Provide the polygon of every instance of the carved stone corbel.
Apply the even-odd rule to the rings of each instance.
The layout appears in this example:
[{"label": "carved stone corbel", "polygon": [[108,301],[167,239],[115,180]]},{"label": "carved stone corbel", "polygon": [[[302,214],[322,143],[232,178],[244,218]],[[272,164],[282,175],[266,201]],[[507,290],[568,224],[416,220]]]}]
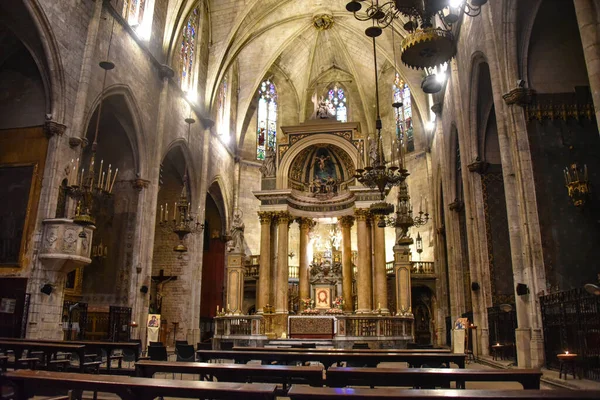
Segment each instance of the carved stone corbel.
[{"label": "carved stone corbel", "polygon": [[459,212],[463,210],[464,204],[462,201],[457,198],[453,202],[449,204],[449,209],[452,211]]},{"label": "carved stone corbel", "polygon": [[159,73],[159,77],[162,79],[169,79],[173,78],[175,74],[174,71],[169,65],[164,64],[160,66]]},{"label": "carved stone corbel", "polygon": [[150,181],[144,179],[138,178],[132,181],[132,186],[139,191],[140,191],[149,187]]},{"label": "carved stone corbel", "polygon": [[507,105],[513,105],[515,104],[523,107],[531,103],[533,95],[535,94],[535,91],[527,88],[517,87],[502,96],[504,100]]},{"label": "carved stone corbel", "polygon": [[61,124],[55,121],[47,119],[44,123],[44,127],[43,127],[45,135],[49,138],[51,138],[54,136],[62,136],[66,130],[66,125]]},{"label": "carved stone corbel", "polygon": [[467,167],[470,172],[475,172],[480,174],[484,174],[487,170],[489,166],[489,163],[481,160],[478,156],[475,161],[468,165]]}]

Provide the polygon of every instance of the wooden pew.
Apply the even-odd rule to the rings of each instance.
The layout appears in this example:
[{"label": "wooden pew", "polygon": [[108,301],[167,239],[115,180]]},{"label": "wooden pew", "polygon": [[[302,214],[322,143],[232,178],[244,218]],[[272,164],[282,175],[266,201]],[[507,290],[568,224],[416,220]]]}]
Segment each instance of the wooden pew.
[{"label": "wooden pew", "polygon": [[441,353],[452,353],[451,349],[446,348],[428,349],[335,349],[307,348],[276,347],[247,347],[235,346],[231,349],[234,351],[252,351],[273,352],[271,351],[280,352],[303,352],[332,352],[355,353],[419,353],[423,354],[430,353],[436,354]]},{"label": "wooden pew", "polygon": [[281,384],[285,393],[291,384],[298,383],[307,384],[313,386],[323,386],[323,369],[319,366],[293,366],[249,364],[224,364],[189,362],[172,362],[143,360],[136,363],[136,370],[137,376],[151,378],[158,372],[195,374],[200,376],[201,380],[205,378],[210,379],[214,378],[222,382],[232,382],[249,383],[256,382]]},{"label": "wooden pew", "polygon": [[16,387],[16,400],[25,400],[39,394],[62,394],[72,389],[76,398],[80,398],[83,391],[103,392],[116,394],[124,400],[148,400],[164,396],[186,398],[232,399],[269,400],[274,399],[276,386],[267,384],[249,384],[158,379],[152,379],[133,377],[109,375],[95,375],[61,372],[20,370],[5,373],[3,377]]},{"label": "wooden pew", "polygon": [[[98,341],[72,341],[50,340],[40,339],[42,340],[37,340],[14,338],[0,338],[0,341],[6,341],[21,342],[30,341],[49,344],[69,344],[82,345],[86,346],[86,350],[87,354],[97,352],[102,349],[107,355],[107,373],[110,373],[111,369],[111,361],[115,359],[119,361],[119,369],[121,366],[121,362],[122,356],[111,356],[112,350],[124,350],[126,349],[134,352],[136,362],[140,357],[139,343],[135,342],[120,342]],[[81,357],[80,360],[84,360]]]},{"label": "wooden pew", "polygon": [[508,399],[530,400],[547,399],[561,400],[586,399],[600,399],[600,391],[574,390],[457,390],[453,389],[429,390],[417,390],[394,388],[377,389],[349,388],[322,388],[294,385],[288,392],[288,397],[292,400],[342,400],[349,398],[356,400],[388,400],[392,399],[407,400],[441,400],[449,397],[454,399],[475,400]]},{"label": "wooden pew", "polygon": [[0,355],[0,372],[6,372],[8,363],[8,356]]},{"label": "wooden pew", "polygon": [[45,365],[49,365],[50,360],[52,359],[52,355],[61,352],[73,352],[77,353],[80,359],[80,364],[79,368],[80,372],[84,372],[85,365],[84,360],[85,350],[85,346],[73,344],[44,342],[36,341],[32,341],[0,340],[0,349],[13,350],[15,354],[15,360],[19,359],[24,350],[42,351],[44,354],[44,361]]},{"label": "wooden pew", "polygon": [[465,368],[466,354],[442,353],[437,354],[429,353],[396,353],[392,352],[382,353],[318,352],[307,351],[293,352],[236,351],[230,350],[198,350],[197,355],[199,361],[208,361],[216,359],[232,359],[240,363],[246,363],[251,360],[259,360],[269,362],[305,362],[314,361],[322,363],[327,368],[334,364],[338,364],[342,362],[350,362],[374,367],[381,362],[407,362],[410,367],[418,368],[425,365],[434,366],[443,363],[448,364],[452,362],[456,364],[461,368]]},{"label": "wooden pew", "polygon": [[407,386],[421,388],[432,388],[441,387],[450,388],[450,382],[457,382],[457,388],[464,389],[466,381],[488,382],[493,381],[497,382],[516,381],[523,385],[523,389],[540,389],[540,379],[542,375],[541,371],[532,369],[509,369],[505,370],[495,369],[446,369],[394,368],[348,368],[332,367],[327,370],[327,386],[334,387],[357,386],[368,386],[372,388],[376,386]]}]

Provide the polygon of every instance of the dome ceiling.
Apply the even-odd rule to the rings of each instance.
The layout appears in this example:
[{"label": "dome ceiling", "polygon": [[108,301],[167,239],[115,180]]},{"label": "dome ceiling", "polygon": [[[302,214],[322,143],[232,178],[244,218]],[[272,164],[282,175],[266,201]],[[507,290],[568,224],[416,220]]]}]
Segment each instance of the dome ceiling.
[{"label": "dome ceiling", "polygon": [[[347,75],[356,85],[361,98],[351,100],[362,107],[367,120],[363,131],[374,131],[374,66],[372,41],[363,33],[368,23],[358,21],[344,8],[348,0],[209,0],[211,40],[206,99],[206,107],[210,108],[223,75],[238,62],[239,82],[239,103],[236,130],[240,132],[247,111],[261,81],[272,71],[277,70],[285,76],[295,92],[301,122],[306,114],[304,109],[316,87],[328,85],[321,78],[328,71],[336,69]],[[412,88],[416,107],[421,112],[427,108],[425,96],[419,88],[422,75],[401,65],[399,49],[400,42],[405,33],[400,22],[396,25],[395,45],[399,72]],[[392,31],[389,27],[377,41],[378,71],[393,64]],[[333,24],[327,29],[315,26],[313,18],[323,14],[333,16]],[[171,0],[174,5],[187,9],[191,7],[185,0]],[[175,15],[171,8],[170,17]]]}]

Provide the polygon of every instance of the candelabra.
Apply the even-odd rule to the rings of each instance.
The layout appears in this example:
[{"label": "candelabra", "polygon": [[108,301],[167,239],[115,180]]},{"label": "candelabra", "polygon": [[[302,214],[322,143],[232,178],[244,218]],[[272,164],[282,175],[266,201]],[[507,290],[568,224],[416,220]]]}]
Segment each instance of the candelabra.
[{"label": "candelabra", "polygon": [[381,133],[382,125],[380,115],[376,49],[375,37],[373,37],[373,48],[375,71],[376,109],[377,114],[376,125],[376,129],[377,133],[374,141],[369,141],[369,164],[363,168],[362,164],[363,160],[362,148],[359,163],[355,176],[358,182],[373,189],[377,189],[380,193],[381,198],[380,202],[372,204],[370,208],[372,214],[379,217],[378,226],[385,227],[385,216],[393,212],[394,206],[384,201],[385,197],[391,188],[399,185],[403,182],[409,174],[404,167],[404,161],[402,144],[400,141],[392,140],[390,161],[386,161],[383,149],[383,142]]},{"label": "candelabra", "polygon": [[[91,149],[91,154],[88,169],[80,168],[80,159],[72,160],[69,169],[69,174],[67,178],[67,192],[70,197],[74,199],[76,204],[74,222],[83,225],[90,225],[95,224],[96,220],[92,213],[98,214],[106,211],[109,207],[109,200],[112,196],[113,189],[118,173],[118,167],[113,172],[111,163],[105,171],[104,169],[104,160],[101,160],[99,169],[96,175],[95,167],[96,155],[98,143],[98,136],[103,103],[103,98],[101,97],[98,109],[94,139]],[[104,76],[102,89],[102,97],[105,88],[107,72],[115,67],[114,63],[107,61],[103,61],[98,64],[104,71]]]},{"label": "candelabra", "polygon": [[568,195],[571,199],[576,207],[580,207],[584,205],[588,196],[591,192],[591,184],[589,183],[588,176],[587,165],[584,165],[583,170],[575,163],[564,169],[565,182],[568,191]]},{"label": "candelabra", "polygon": [[[179,237],[179,243],[174,247],[173,251],[180,253],[188,252],[188,248],[184,243],[184,239],[190,234],[194,234],[202,232],[204,228],[204,224],[200,222],[200,205],[196,217],[190,212],[191,204],[188,200],[188,175],[187,168],[183,178],[183,187],[178,201],[173,204],[173,216],[171,220],[169,216],[168,202],[160,206],[160,215],[159,226],[166,232],[173,232]],[[191,125],[196,122],[190,115],[185,121],[188,125],[188,131],[187,140],[189,144]]]}]

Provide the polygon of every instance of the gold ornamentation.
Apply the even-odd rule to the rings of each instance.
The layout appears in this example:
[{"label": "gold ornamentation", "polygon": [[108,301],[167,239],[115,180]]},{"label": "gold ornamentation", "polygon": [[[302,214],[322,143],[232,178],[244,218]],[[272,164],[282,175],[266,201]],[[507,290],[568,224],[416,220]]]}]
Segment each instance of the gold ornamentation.
[{"label": "gold ornamentation", "polygon": [[346,215],[339,218],[340,225],[344,228],[350,228],[353,226],[355,219],[355,217],[348,215]]},{"label": "gold ornamentation", "polygon": [[273,212],[258,212],[258,215],[260,222],[261,225],[265,225],[270,224],[273,219]]},{"label": "gold ornamentation", "polygon": [[355,210],[355,215],[357,220],[360,221],[370,221],[371,217],[371,213],[370,213],[369,209],[362,209],[358,208],[356,209]]},{"label": "gold ornamentation", "polygon": [[535,93],[532,89],[517,87],[502,96],[504,100],[507,105],[511,105],[515,104],[520,106],[524,106],[531,103],[532,97]]},{"label": "gold ornamentation", "polygon": [[438,28],[427,28],[425,29],[420,29],[408,34],[403,40],[401,44],[402,52],[401,58],[404,64],[412,68],[420,69],[421,68],[429,68],[434,67],[448,61],[454,57],[456,53],[456,46],[452,32]]}]

